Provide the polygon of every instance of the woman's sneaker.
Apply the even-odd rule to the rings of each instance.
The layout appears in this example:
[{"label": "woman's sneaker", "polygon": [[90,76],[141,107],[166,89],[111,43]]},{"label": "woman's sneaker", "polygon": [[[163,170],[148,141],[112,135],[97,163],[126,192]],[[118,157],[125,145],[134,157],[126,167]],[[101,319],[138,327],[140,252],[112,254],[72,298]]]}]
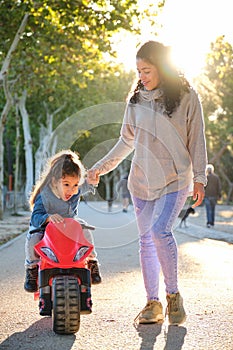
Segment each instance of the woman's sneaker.
[{"label": "woman's sneaker", "polygon": [[168,317],[170,325],[178,325],[183,323],[186,319],[186,314],[183,305],[183,299],[180,294],[179,292],[175,294],[171,294],[167,295],[167,307],[166,314],[168,314]]},{"label": "woman's sneaker", "polygon": [[146,305],[143,309],[138,315],[135,319],[134,322],[135,322],[138,320],[140,324],[153,323],[162,323],[164,319],[162,304],[158,301],[154,300],[149,300]]}]

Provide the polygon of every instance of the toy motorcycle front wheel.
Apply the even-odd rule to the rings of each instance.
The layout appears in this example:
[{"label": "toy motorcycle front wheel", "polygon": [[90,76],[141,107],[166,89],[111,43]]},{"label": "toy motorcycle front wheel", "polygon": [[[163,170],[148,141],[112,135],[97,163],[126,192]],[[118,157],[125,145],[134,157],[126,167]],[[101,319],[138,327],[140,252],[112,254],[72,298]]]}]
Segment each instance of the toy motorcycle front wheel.
[{"label": "toy motorcycle front wheel", "polygon": [[58,276],[53,279],[52,287],[53,309],[53,332],[60,334],[74,334],[79,330],[80,326],[80,291],[78,281],[73,276]]}]

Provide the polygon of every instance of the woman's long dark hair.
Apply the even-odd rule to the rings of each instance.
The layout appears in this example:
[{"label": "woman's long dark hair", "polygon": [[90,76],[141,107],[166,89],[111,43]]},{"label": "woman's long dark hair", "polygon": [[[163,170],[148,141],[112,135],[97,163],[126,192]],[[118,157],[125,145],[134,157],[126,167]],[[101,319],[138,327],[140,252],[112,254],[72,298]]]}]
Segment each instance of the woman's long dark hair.
[{"label": "woman's long dark hair", "polygon": [[[166,112],[170,118],[172,114],[179,105],[182,97],[182,93],[186,91],[187,92],[189,91],[190,85],[186,78],[178,70],[172,63],[170,57],[170,47],[165,46],[161,43],[154,41],[149,41],[141,46],[136,55],[136,59],[141,59],[153,65],[157,68],[161,81],[160,86],[164,92],[163,97]],[[132,97],[130,98],[130,102],[134,104],[138,102],[139,98],[139,91],[144,87],[140,79],[138,81]]]}]

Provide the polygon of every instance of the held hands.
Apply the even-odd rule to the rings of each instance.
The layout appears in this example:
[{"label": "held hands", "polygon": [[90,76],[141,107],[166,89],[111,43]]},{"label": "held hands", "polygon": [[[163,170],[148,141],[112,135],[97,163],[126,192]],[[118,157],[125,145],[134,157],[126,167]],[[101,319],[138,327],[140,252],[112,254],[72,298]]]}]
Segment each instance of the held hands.
[{"label": "held hands", "polygon": [[90,184],[96,186],[99,184],[100,178],[100,171],[97,169],[90,169],[89,171],[88,169],[87,176],[87,180],[88,184]]},{"label": "held hands", "polygon": [[193,199],[195,201],[197,201],[191,206],[194,208],[200,205],[202,202],[205,196],[204,185],[202,183],[194,182]]}]

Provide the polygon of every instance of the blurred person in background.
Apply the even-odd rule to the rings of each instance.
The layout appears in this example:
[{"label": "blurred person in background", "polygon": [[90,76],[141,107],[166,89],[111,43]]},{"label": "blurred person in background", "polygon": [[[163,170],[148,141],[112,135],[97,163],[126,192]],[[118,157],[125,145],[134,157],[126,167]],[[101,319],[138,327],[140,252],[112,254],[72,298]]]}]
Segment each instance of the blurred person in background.
[{"label": "blurred person in background", "polygon": [[219,176],[215,173],[213,164],[208,164],[206,168],[207,181],[207,185],[205,188],[205,197],[204,201],[206,209],[207,225],[208,229],[209,227],[214,226],[215,220],[215,208],[218,200],[221,199],[221,184]]},{"label": "blurred person in background", "polygon": [[120,193],[122,200],[123,212],[126,213],[128,212],[128,208],[130,201],[131,196],[128,187],[128,174],[125,174],[120,180],[117,184],[116,189],[117,192]]}]

